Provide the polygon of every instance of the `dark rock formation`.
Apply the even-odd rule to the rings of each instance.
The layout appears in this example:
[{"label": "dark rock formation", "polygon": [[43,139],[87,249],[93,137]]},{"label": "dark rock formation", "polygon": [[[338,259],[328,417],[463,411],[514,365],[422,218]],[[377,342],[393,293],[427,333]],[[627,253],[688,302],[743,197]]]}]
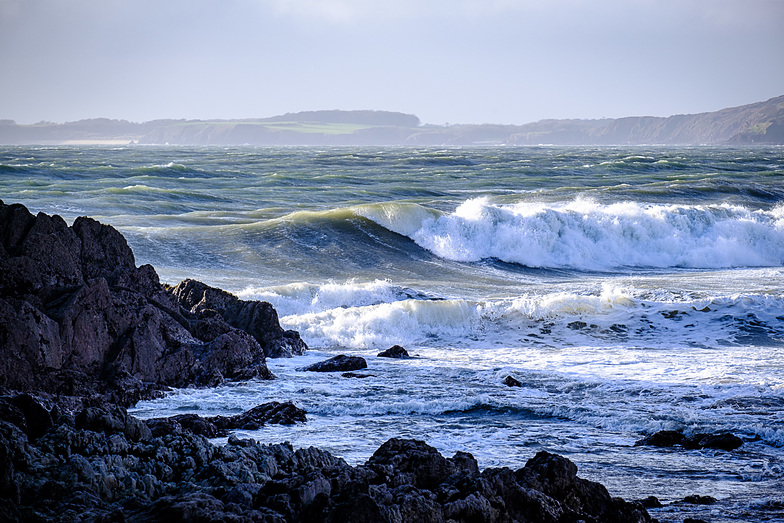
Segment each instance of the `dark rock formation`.
[{"label": "dark rock formation", "polygon": [[210,438],[228,435],[230,430],[240,429],[247,430],[255,430],[267,424],[279,424],[288,425],[298,423],[306,422],[306,412],[289,402],[284,403],[270,402],[253,408],[241,414],[233,416],[225,416],[203,417],[193,414],[185,414],[164,418],[155,418],[146,420],[146,424],[151,428],[153,435],[160,436],[167,434],[180,433],[184,430]]},{"label": "dark rock formation", "polygon": [[[256,521],[283,522],[306,521],[345,522],[454,521],[571,523],[577,521],[621,523],[651,522],[644,507],[610,497],[601,485],[576,477],[576,465],[559,456],[540,451],[522,470],[490,469],[480,472],[472,455],[461,452],[448,459],[422,441],[393,439],[381,446],[365,465],[350,467],[341,459],[314,448],[295,450],[289,445],[264,445],[230,435],[227,446],[217,447],[179,422],[160,420],[139,421],[119,407],[90,407],[73,416],[50,413],[55,420],[47,431],[32,439],[23,413],[13,405],[13,398],[0,400],[0,519],[7,521],[24,520],[49,521],[85,520],[96,521]],[[231,420],[258,419],[259,412],[250,411]]]},{"label": "dark rock formation", "polygon": [[700,505],[710,505],[716,503],[717,499],[710,496],[691,495],[684,498],[683,501],[684,503]]},{"label": "dark rock formation", "polygon": [[318,362],[300,369],[298,370],[317,372],[341,372],[358,370],[367,368],[367,362],[363,357],[353,356],[339,355],[324,361]]},{"label": "dark rock formation", "polygon": [[194,384],[215,385],[227,379],[273,378],[266,366],[264,348],[277,354],[304,350],[305,346],[295,332],[282,330],[275,311],[268,303],[243,301],[190,279],[169,292],[161,285],[154,269],[148,265],[136,267],[133,253],[122,235],[111,227],[85,217],[77,218],[70,228],[62,218],[41,213],[34,217],[23,205],[7,205],[0,201],[0,385],[15,390],[75,397],[77,403],[116,403],[130,405],[142,398],[154,397],[167,387]]},{"label": "dark rock formation", "polygon": [[664,506],[656,496],[650,496],[642,500],[638,501],[643,507],[648,508],[660,508]]},{"label": "dark rock formation", "polygon": [[371,374],[363,374],[351,372],[346,372],[341,374],[342,377],[349,378],[363,379],[366,378],[375,377],[375,375]]},{"label": "dark rock formation", "polygon": [[201,315],[194,327],[198,332],[207,337],[224,332],[232,327],[250,333],[262,347],[267,357],[289,357],[303,354],[307,347],[297,332],[281,329],[276,311],[269,302],[251,301],[244,301],[229,293],[194,280],[185,280],[176,286],[172,291],[183,308],[194,314]]},{"label": "dark rock formation", "polygon": [[635,442],[635,446],[672,447],[678,445],[682,445],[685,440],[685,436],[679,431],[663,430],[664,431],[659,431],[653,434]]},{"label": "dark rock formation", "polygon": [[511,376],[508,376],[504,379],[503,383],[508,386],[511,387],[522,387],[522,383],[518,380]]},{"label": "dark rock formation", "polygon": [[402,359],[406,359],[410,358],[410,356],[406,349],[399,345],[395,345],[390,348],[378,354],[377,357],[394,358]]},{"label": "dark rock formation", "polygon": [[667,430],[657,432],[636,442],[634,446],[645,446],[668,447],[681,446],[688,450],[707,448],[729,451],[735,450],[743,445],[743,440],[733,434],[727,433],[706,434],[702,433],[695,434],[688,437],[680,432]]},{"label": "dark rock formation", "polygon": [[743,445],[743,440],[732,434],[728,433],[706,434],[699,433],[688,437],[684,443],[684,448],[689,449],[695,449],[708,448],[729,451],[735,450]]}]

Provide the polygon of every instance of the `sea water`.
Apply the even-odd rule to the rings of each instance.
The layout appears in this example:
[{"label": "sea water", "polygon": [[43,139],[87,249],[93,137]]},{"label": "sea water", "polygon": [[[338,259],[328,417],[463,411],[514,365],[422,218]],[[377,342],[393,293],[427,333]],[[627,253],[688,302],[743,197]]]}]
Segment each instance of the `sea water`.
[{"label": "sea water", "polygon": [[[237,432],[241,437],[324,448],[354,464],[362,463],[390,437],[420,438],[450,457],[457,449],[473,453],[481,467],[520,467],[540,449],[561,454],[578,464],[580,476],[604,483],[613,495],[633,500],[653,495],[669,506],[651,511],[661,521],[679,521],[687,515],[713,521],[775,521],[784,515],[784,147],[681,147],[281,148],[229,147],[0,147],[0,199],[71,220],[85,214],[116,227],[126,236],[139,264],[151,263],[166,283],[195,278],[248,299],[268,300],[277,308],[283,327],[298,330],[311,349],[301,358],[267,360],[278,379],[174,391],[161,400],[140,403],[132,412],[141,418],[193,412],[205,416],[236,413],[268,401],[292,401],[307,411],[308,423]],[[643,436],[666,429],[692,433],[729,431],[743,438],[744,445],[736,451],[665,449],[633,446]],[[304,372],[299,368],[337,354],[361,355],[368,360],[367,378]],[[375,355],[395,344],[403,345],[414,358],[393,361]],[[717,504],[696,507],[679,501],[691,494],[714,496]],[[506,375],[521,381],[522,388],[503,385]]]}]

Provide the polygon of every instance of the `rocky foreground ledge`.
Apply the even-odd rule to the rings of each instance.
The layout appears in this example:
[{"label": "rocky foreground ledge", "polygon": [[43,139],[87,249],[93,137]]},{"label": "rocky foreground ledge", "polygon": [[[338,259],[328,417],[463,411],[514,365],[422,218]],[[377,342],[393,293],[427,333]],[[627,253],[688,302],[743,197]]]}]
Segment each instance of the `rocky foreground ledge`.
[{"label": "rocky foreground ledge", "polygon": [[[203,435],[194,433],[192,428],[213,425],[213,421],[194,418],[139,421],[120,407],[89,407],[74,415],[62,413],[52,422],[52,413],[26,395],[0,398],[0,521],[125,521],[326,522],[534,522],[545,523],[602,522],[619,523],[652,521],[643,507],[610,496],[603,485],[576,477],[577,467],[565,458],[541,451],[521,469],[491,468],[480,472],[476,460],[469,454],[459,452],[447,459],[422,441],[391,439],[382,445],[364,465],[352,467],[327,452],[314,448],[295,450],[288,444],[267,445],[230,435],[226,446],[215,446]],[[276,404],[257,409],[257,416],[241,415],[220,420],[228,426],[245,423],[288,422],[299,415],[292,405]]]},{"label": "rocky foreground ledge", "polygon": [[33,215],[23,206],[0,203],[0,521],[65,521],[452,522],[651,522],[644,507],[611,497],[602,485],[576,477],[577,466],[562,457],[541,451],[521,469],[493,468],[480,472],[475,458],[462,452],[448,459],[422,441],[390,439],[363,465],[352,467],[325,451],[314,448],[295,450],[288,444],[266,445],[229,435],[227,446],[215,446],[207,439],[239,428],[254,429],[266,423],[302,423],[306,414],[292,404],[268,403],[236,416],[207,418],[191,415],[142,421],[127,414],[125,407],[159,395],[169,387],[214,386],[226,380],[273,379],[264,359],[301,354],[307,348],[296,332],[283,330],[270,303],[243,300],[191,279],[173,287],[163,286],[151,265],[136,267],[134,256],[119,231],[82,216],[70,228],[60,216]]}]

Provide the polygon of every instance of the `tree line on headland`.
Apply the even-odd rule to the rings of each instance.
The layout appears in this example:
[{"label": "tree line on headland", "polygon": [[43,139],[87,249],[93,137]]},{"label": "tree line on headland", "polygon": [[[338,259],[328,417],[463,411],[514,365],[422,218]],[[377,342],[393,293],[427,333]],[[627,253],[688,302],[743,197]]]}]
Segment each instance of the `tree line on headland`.
[{"label": "tree line on headland", "polygon": [[389,145],[427,146],[432,145],[642,145],[721,145],[784,144],[784,95],[766,101],[707,113],[661,117],[648,116],[590,120],[585,119],[546,120],[520,125],[479,124],[423,125],[415,115],[385,111],[309,111],[256,119],[226,120],[156,120],[140,123],[100,118],[63,123],[43,122],[28,125],[0,119],[0,144],[31,144],[116,143],[190,145]]}]

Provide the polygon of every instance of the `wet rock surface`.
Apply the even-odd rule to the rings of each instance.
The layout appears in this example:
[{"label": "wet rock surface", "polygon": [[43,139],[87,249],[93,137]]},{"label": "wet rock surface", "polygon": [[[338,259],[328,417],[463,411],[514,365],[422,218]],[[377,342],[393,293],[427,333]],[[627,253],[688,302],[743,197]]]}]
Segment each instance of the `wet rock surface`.
[{"label": "wet rock surface", "polygon": [[298,370],[313,372],[343,372],[359,370],[367,368],[367,363],[365,359],[361,357],[353,356],[339,355],[324,361],[318,362]]},{"label": "wet rock surface", "polygon": [[393,358],[398,359],[407,359],[412,358],[406,349],[399,345],[395,345],[390,348],[378,354],[377,357]]},{"label": "wet rock surface", "polygon": [[713,434],[699,433],[687,436],[678,431],[665,430],[657,432],[636,442],[634,446],[674,447],[678,446],[688,450],[702,449],[707,448],[728,451],[735,450],[743,445],[743,440],[735,435],[728,433],[717,433]]},{"label": "wet rock surface", "polygon": [[[16,402],[31,404],[14,396],[0,398],[0,518],[4,520],[70,521],[77,520],[124,521],[337,521],[398,522],[404,521],[569,522],[651,522],[643,506],[612,498],[602,485],[578,478],[576,465],[562,457],[541,451],[521,469],[492,468],[480,472],[473,456],[459,452],[449,459],[422,441],[393,438],[381,446],[365,464],[353,467],[328,453],[314,448],[295,450],[288,444],[267,445],[231,435],[226,446],[215,446],[191,423],[175,418],[142,421],[131,416],[121,407],[90,407],[72,415],[47,410],[43,405],[27,409],[34,419],[44,409],[55,419],[45,432],[31,431],[26,414],[14,406]],[[206,424],[236,426],[279,411],[283,404],[263,405],[235,417],[202,419]],[[263,422],[276,422],[274,414]]]}]

